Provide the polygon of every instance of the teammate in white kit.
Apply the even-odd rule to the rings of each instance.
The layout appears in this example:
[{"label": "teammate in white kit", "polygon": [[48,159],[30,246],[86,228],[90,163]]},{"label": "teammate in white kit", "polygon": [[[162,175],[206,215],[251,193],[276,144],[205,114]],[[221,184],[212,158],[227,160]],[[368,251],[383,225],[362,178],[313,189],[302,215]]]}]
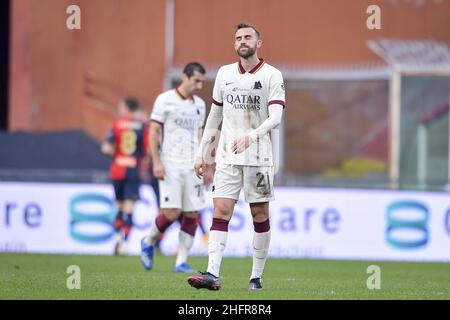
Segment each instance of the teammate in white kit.
[{"label": "teammate in white kit", "polygon": [[254,226],[253,249],[253,266],[248,289],[252,291],[262,290],[261,280],[270,242],[269,201],[274,200],[273,189],[274,161],[270,131],[280,124],[285,103],[285,90],[281,72],[257,57],[257,50],[262,44],[259,33],[255,27],[246,23],[241,23],[236,27],[234,48],[239,56],[239,62],[220,67],[217,74],[213,91],[213,102],[206,124],[195,166],[196,173],[199,177],[203,175],[211,144],[214,140],[218,127],[222,122],[222,129],[216,153],[216,171],[214,176],[213,189],[214,215],[209,237],[208,250],[209,258],[207,271],[198,276],[191,276],[187,278],[190,285],[198,289],[219,290],[221,286],[219,278],[220,266],[228,235],[228,225],[233,213],[234,206],[238,199],[241,188],[244,190],[245,200],[249,203]]},{"label": "teammate in white kit", "polygon": [[195,94],[203,88],[205,69],[201,64],[193,62],[186,65],[183,71],[182,83],[175,89],[164,92],[158,96],[152,109],[150,131],[150,147],[153,165],[153,174],[159,180],[160,202],[160,212],[151,228],[149,235],[141,240],[141,261],[145,269],[149,270],[153,268],[154,260],[154,246],[158,236],[162,233],[176,220],[182,215],[179,237],[179,245],[177,257],[173,271],[192,273],[196,272],[187,264],[188,253],[193,244],[197,223],[197,212],[205,207],[205,202],[203,192],[203,181],[194,172],[194,164],[205,116],[205,102]]}]

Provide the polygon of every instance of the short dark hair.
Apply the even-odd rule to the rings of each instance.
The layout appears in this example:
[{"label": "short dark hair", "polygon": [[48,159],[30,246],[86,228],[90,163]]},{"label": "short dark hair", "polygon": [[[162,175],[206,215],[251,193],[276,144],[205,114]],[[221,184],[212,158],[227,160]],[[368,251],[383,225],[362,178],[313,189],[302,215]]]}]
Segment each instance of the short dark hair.
[{"label": "short dark hair", "polygon": [[196,71],[202,74],[205,74],[206,72],[205,68],[199,63],[197,62],[190,62],[184,67],[183,72],[188,78],[192,77],[195,71]]},{"label": "short dark hair", "polygon": [[128,109],[129,111],[133,112],[139,109],[140,108],[140,104],[138,99],[132,96],[128,96],[123,99],[124,103]]},{"label": "short dark hair", "polygon": [[256,28],[255,26],[249,23],[245,22],[242,22],[237,25],[236,24],[235,30],[235,34],[239,29],[248,28],[252,28],[255,32],[257,35],[259,39],[260,37],[260,33]]}]

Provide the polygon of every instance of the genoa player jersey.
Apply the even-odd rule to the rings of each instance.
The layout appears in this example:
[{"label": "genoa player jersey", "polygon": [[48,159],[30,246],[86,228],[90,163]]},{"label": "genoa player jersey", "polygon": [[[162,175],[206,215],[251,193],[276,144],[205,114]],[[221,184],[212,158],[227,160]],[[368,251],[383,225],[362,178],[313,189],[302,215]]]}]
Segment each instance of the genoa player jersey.
[{"label": "genoa player jersey", "polygon": [[205,116],[205,102],[199,97],[195,95],[190,99],[185,98],[179,93],[177,89],[173,89],[160,94],[156,99],[152,111],[151,120],[162,124],[161,161],[166,165],[181,169],[193,169],[194,165],[195,156],[197,152],[199,143],[199,130],[203,127]]},{"label": "genoa player jersey", "polygon": [[134,119],[130,117],[122,117],[114,121],[107,139],[109,143],[115,146],[115,152],[110,169],[110,175],[113,180],[121,180],[127,178],[139,178],[139,167],[141,158],[147,154],[149,145],[148,138],[148,125],[142,121]]},{"label": "genoa player jersey", "polygon": [[260,63],[247,73],[240,62],[222,66],[217,73],[213,91],[213,104],[223,108],[222,130],[216,154],[216,162],[225,164],[255,166],[273,166],[272,146],[269,132],[263,137],[257,138],[244,152],[236,154],[231,151],[232,145],[234,140],[248,134],[262,124],[269,116],[269,109],[272,104],[285,105],[285,92],[282,74],[279,70],[260,59]]}]

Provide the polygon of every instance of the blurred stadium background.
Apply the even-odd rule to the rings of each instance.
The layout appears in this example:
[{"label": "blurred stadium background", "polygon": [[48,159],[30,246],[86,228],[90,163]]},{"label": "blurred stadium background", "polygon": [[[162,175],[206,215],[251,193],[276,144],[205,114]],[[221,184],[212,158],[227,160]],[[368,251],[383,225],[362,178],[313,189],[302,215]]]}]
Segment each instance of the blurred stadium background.
[{"label": "blurred stadium background", "polygon": [[[277,198],[272,207],[273,243],[270,254],[275,257],[294,258],[436,261],[450,261],[450,160],[449,156],[450,38],[450,0],[316,0],[220,1],[198,0],[2,0],[1,4],[0,185],[0,251],[52,253],[111,253],[113,240],[111,226],[96,218],[100,211],[108,220],[114,210],[108,174],[109,159],[101,155],[99,146],[116,114],[117,103],[124,95],[134,95],[143,102],[149,114],[156,96],[177,84],[183,66],[190,61],[199,61],[207,67],[207,82],[201,95],[209,105],[215,73],[220,66],[237,60],[232,46],[234,25],[247,20],[260,29],[264,43],[259,55],[281,70],[285,78],[287,105],[281,131],[281,169],[276,178]],[[251,247],[251,222],[245,205],[239,201],[232,223],[228,256],[249,256]],[[156,210],[154,197],[147,184],[137,209],[134,253],[138,253],[139,237],[147,232]],[[66,8],[73,3],[81,8],[81,30],[68,30]],[[371,14],[366,11],[371,4],[381,8],[381,29],[369,29],[366,23]],[[75,217],[78,211],[93,212],[95,226],[85,225],[74,231]],[[170,255],[176,250],[176,229],[168,235],[163,253]],[[206,248],[199,235],[193,255],[205,256]],[[208,228],[211,210],[208,206],[203,224]]]}]

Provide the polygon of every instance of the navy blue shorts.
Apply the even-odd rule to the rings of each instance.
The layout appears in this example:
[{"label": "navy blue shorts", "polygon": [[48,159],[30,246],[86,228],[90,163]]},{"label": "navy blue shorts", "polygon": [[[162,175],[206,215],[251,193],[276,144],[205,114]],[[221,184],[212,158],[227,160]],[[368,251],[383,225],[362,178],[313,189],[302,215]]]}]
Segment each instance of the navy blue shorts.
[{"label": "navy blue shorts", "polygon": [[139,194],[140,180],[136,179],[125,179],[121,180],[113,180],[114,192],[115,190],[115,196],[117,201],[132,200],[137,201],[139,198]]}]

